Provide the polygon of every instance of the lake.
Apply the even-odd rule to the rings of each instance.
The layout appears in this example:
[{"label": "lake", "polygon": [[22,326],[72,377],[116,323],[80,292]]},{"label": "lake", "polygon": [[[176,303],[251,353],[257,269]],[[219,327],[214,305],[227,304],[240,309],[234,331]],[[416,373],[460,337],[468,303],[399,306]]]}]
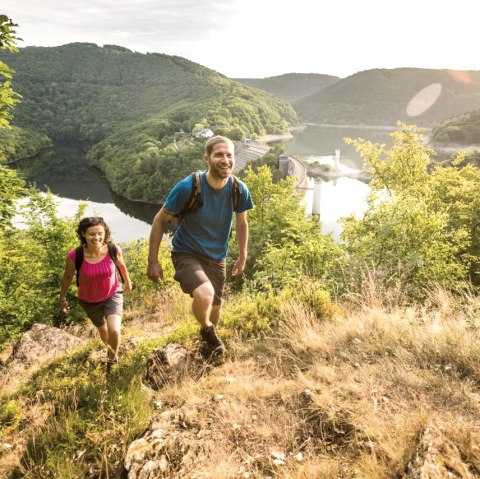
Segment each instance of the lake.
[{"label": "lake", "polygon": [[[50,190],[58,199],[58,211],[63,216],[70,216],[74,215],[81,201],[87,202],[86,215],[102,215],[111,227],[113,239],[120,243],[148,237],[151,223],[160,206],[126,200],[113,192],[99,172],[85,163],[85,147],[81,145],[67,145],[57,144],[54,148],[45,151],[36,158],[23,160],[12,165],[20,171],[28,181],[36,184],[41,191]],[[299,132],[286,148],[288,153],[299,155],[307,161],[328,161],[336,148],[340,148],[340,161],[344,167],[359,170],[363,167],[361,158],[352,146],[345,145],[343,137],[361,137],[376,142],[390,144],[389,132],[370,129],[317,126],[309,126],[304,130]],[[361,214],[365,207],[364,198],[368,191],[368,185],[357,180],[345,178],[340,178],[334,181],[324,182],[321,189],[321,211],[320,216],[323,232],[331,232],[338,238],[341,228],[337,221],[339,217],[355,213]],[[305,197],[306,206],[311,210],[312,190],[307,190]],[[310,187],[314,183],[310,179]]]}]

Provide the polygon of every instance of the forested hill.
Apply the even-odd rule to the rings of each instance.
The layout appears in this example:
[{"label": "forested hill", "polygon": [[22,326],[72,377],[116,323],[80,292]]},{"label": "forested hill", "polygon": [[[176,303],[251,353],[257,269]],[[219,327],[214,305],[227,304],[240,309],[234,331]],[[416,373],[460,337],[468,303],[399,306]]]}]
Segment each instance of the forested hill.
[{"label": "forested hill", "polygon": [[311,73],[307,74],[301,73],[287,73],[287,74],[260,79],[238,78],[236,80],[246,85],[270,92],[283,98],[290,102],[294,102],[319,91],[324,88],[340,80],[340,78],[335,76],[329,75]]},{"label": "forested hill", "polygon": [[[157,54],[146,54],[134,53],[123,47],[111,46],[99,47],[95,44],[74,43],[58,47],[29,47],[21,49],[19,53],[1,52],[0,58],[15,70],[13,88],[23,96],[23,101],[16,109],[13,124],[38,131],[56,139],[80,139],[94,142],[123,127],[148,119],[171,116],[180,110],[181,129],[191,130],[195,124],[239,126],[253,135],[267,132],[285,130],[290,122],[295,123],[297,119],[293,110],[286,102],[267,93],[248,88],[214,71],[180,57]],[[197,107],[198,102],[202,102],[202,108]]]},{"label": "forested hill", "polygon": [[15,70],[13,89],[22,95],[22,102],[17,106],[12,124],[45,135],[56,141],[81,141],[94,146],[88,155],[88,161],[103,171],[110,186],[117,193],[130,199],[153,201],[162,200],[176,182],[203,164],[201,159],[204,140],[194,136],[205,127],[236,140],[247,136],[254,137],[270,133],[285,133],[289,127],[299,123],[296,113],[288,102],[270,93],[249,87],[183,58],[159,54],[139,54],[118,46],[99,46],[87,43],[74,43],[58,47],[26,47],[18,53],[0,52],[0,59]]},{"label": "forested hill", "polygon": [[459,71],[407,68],[397,69],[374,69],[357,73],[334,83],[307,97],[301,99],[293,103],[295,109],[304,121],[318,123],[388,125],[396,125],[397,120],[426,127],[430,127],[443,119],[480,107],[480,71]]},{"label": "forested hill", "polygon": [[447,119],[435,126],[432,132],[432,138],[435,142],[442,143],[454,143],[463,145],[480,144],[480,109],[477,109]]}]

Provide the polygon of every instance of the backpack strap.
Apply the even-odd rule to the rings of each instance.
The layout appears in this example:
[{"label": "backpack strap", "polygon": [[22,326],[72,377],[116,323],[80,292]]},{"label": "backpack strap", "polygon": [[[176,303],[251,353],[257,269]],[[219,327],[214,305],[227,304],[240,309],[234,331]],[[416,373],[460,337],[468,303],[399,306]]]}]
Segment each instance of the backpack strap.
[{"label": "backpack strap", "polygon": [[[77,288],[79,284],[79,271],[82,265],[84,257],[84,251],[83,244],[75,249],[76,253],[75,259],[76,281]],[[118,266],[117,257],[117,248],[115,243],[107,243],[108,253],[114,263],[123,284],[125,282],[122,274]]]},{"label": "backpack strap", "polygon": [[108,251],[109,254],[111,258],[114,263],[120,277],[122,283],[126,283],[121,272],[118,266],[117,257],[117,247],[115,243],[107,243]]},{"label": "backpack strap", "polygon": [[185,215],[194,212],[203,205],[202,196],[201,197],[202,189],[202,171],[196,171],[191,174],[192,180],[192,189],[190,195],[188,199],[181,210],[177,215],[173,215],[177,218],[177,225],[181,222]]},{"label": "backpack strap", "polygon": [[76,281],[77,288],[79,284],[79,271],[83,261],[84,254],[83,245],[79,245],[75,250],[76,253],[75,258]]},{"label": "backpack strap", "polygon": [[232,202],[233,210],[235,211],[237,207],[239,198],[240,196],[240,182],[237,176],[236,176],[232,174],[231,176],[232,180]]}]

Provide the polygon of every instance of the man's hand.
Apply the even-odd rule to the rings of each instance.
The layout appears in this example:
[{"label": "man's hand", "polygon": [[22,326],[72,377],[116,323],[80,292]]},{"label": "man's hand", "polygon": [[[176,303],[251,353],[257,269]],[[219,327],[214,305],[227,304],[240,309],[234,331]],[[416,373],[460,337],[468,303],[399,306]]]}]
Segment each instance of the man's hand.
[{"label": "man's hand", "polygon": [[235,263],[235,264],[232,270],[232,276],[238,276],[242,274],[245,268],[246,260],[246,259],[239,258]]},{"label": "man's hand", "polygon": [[161,265],[158,261],[149,261],[147,269],[147,277],[155,283],[160,283],[161,280],[163,280],[163,270]]}]

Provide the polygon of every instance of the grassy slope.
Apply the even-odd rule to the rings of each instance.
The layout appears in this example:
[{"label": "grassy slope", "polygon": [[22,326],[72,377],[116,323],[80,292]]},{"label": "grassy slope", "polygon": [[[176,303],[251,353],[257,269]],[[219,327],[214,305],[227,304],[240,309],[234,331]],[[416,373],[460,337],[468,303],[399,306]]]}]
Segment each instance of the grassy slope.
[{"label": "grassy slope", "polygon": [[[89,359],[88,351],[77,353],[38,374],[25,388],[6,398],[21,404],[21,420],[2,436],[2,443],[13,447],[3,449],[0,470],[6,477],[38,477],[50,471],[49,477],[108,477],[115,477],[130,442],[141,434],[153,415],[167,411],[183,420],[177,424],[178,434],[169,446],[189,450],[204,437],[215,440],[214,452],[206,459],[200,455],[190,466],[173,449],[164,451],[169,458],[169,468],[164,477],[193,477],[201,473],[208,477],[260,477],[297,478],[325,477],[332,478],[361,477],[370,479],[402,476],[417,451],[423,432],[434,427],[441,432],[440,470],[445,461],[453,471],[469,470],[473,477],[480,475],[480,436],[478,390],[480,382],[480,352],[478,338],[478,299],[461,306],[442,292],[432,293],[429,308],[385,309],[380,306],[381,293],[370,287],[361,304],[340,305],[336,313],[326,318],[305,305],[278,298],[279,322],[274,330],[249,339],[231,327],[234,316],[246,328],[255,310],[255,300],[229,297],[222,336],[227,339],[229,356],[225,364],[199,375],[189,375],[157,392],[146,390],[141,383],[147,353],[164,342],[162,334],[170,341],[183,341],[188,347],[197,334],[197,327],[189,314],[189,299],[175,287],[155,298],[149,298],[151,310],[129,310],[124,326],[124,344],[136,344],[134,352],[125,352],[118,370],[113,372],[106,388],[101,368]],[[6,476],[17,461],[22,475]]]}]

